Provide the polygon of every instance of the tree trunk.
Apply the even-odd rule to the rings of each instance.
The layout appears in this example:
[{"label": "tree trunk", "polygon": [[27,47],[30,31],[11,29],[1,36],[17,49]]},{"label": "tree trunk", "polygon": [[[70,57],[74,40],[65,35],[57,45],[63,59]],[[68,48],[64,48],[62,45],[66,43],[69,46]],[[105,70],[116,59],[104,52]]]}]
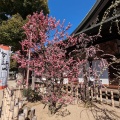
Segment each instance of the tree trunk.
[{"label": "tree trunk", "polygon": [[35,76],[33,72],[32,73],[32,90],[35,90]]},{"label": "tree trunk", "polygon": [[85,95],[85,101],[88,102],[89,100],[89,93],[88,82],[87,73],[85,65],[83,65],[83,70],[84,78],[84,82],[85,88],[84,86],[85,91],[84,89]]},{"label": "tree trunk", "polygon": [[56,107],[56,100],[55,102],[52,98],[53,93],[54,95],[54,83],[52,83],[52,79],[50,77],[48,80],[48,88],[47,86],[48,94],[48,100],[49,98],[48,103],[48,111],[49,115],[53,115],[55,113]]}]

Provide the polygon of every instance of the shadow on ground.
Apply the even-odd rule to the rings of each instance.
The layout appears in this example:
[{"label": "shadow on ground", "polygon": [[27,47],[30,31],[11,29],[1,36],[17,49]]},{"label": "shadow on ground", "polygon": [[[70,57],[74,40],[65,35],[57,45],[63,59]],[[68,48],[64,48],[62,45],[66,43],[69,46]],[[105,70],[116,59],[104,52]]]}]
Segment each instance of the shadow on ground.
[{"label": "shadow on ground", "polygon": [[88,118],[88,120],[90,120],[89,115],[90,111],[91,112],[95,120],[120,120],[120,116],[113,110],[109,110],[109,109],[102,107],[104,108],[101,108],[98,106],[94,104],[92,105],[94,106],[85,109],[80,112],[80,119],[82,117],[82,113],[85,112]]}]

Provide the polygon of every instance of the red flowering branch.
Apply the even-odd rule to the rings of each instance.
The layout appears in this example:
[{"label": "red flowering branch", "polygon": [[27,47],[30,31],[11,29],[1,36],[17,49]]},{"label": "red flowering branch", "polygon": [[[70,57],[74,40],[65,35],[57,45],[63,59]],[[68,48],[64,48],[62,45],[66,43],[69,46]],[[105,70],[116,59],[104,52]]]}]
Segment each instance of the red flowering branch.
[{"label": "red flowering branch", "polygon": [[[97,36],[88,36],[85,34],[81,34],[77,37],[73,36],[75,35],[69,36],[67,32],[67,31],[70,27],[69,23],[67,27],[64,27],[64,21],[61,23],[55,19],[56,18],[46,16],[41,12],[39,13],[35,13],[31,16],[28,17],[28,22],[23,26],[24,32],[25,30],[26,39],[21,42],[22,50],[17,52],[15,57],[14,55],[14,57],[20,65],[20,67],[25,68],[29,65],[29,70],[34,72],[35,76],[40,78],[44,77],[46,80],[44,81],[46,84],[48,92],[48,101],[53,100],[58,100],[58,94],[53,90],[55,85],[55,84],[59,84],[59,87],[62,87],[63,81],[65,77],[69,78],[69,82],[71,82],[78,81],[78,77],[82,74],[89,77],[88,73],[91,71],[90,67],[86,67],[89,59],[93,59],[91,60],[97,59],[96,54],[99,49],[98,45],[92,45],[92,41],[94,41],[95,40]],[[28,59],[29,57],[29,51],[30,53],[30,59]],[[87,69],[85,70],[85,72],[83,68]]]}]

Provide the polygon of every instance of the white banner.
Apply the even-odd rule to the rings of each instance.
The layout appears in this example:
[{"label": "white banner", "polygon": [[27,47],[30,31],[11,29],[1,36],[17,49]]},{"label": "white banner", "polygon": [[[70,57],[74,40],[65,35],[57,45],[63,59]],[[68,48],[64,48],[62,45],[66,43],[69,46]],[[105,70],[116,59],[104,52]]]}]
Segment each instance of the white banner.
[{"label": "white banner", "polygon": [[7,87],[7,83],[9,72],[10,58],[10,54],[11,48],[8,46],[0,45],[0,89],[5,89],[3,88]]}]

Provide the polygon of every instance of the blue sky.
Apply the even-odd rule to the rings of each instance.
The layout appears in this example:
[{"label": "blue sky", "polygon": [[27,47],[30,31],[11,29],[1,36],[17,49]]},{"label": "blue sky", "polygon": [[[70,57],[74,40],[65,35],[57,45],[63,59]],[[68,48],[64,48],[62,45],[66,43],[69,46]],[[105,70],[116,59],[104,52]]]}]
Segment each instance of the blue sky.
[{"label": "blue sky", "polygon": [[48,0],[48,4],[50,11],[50,16],[54,17],[58,20],[63,21],[65,19],[66,26],[69,22],[72,24],[72,26],[68,32],[69,32],[69,34],[73,32],[75,29],[80,23],[84,18],[95,3],[97,1],[95,0]]}]

